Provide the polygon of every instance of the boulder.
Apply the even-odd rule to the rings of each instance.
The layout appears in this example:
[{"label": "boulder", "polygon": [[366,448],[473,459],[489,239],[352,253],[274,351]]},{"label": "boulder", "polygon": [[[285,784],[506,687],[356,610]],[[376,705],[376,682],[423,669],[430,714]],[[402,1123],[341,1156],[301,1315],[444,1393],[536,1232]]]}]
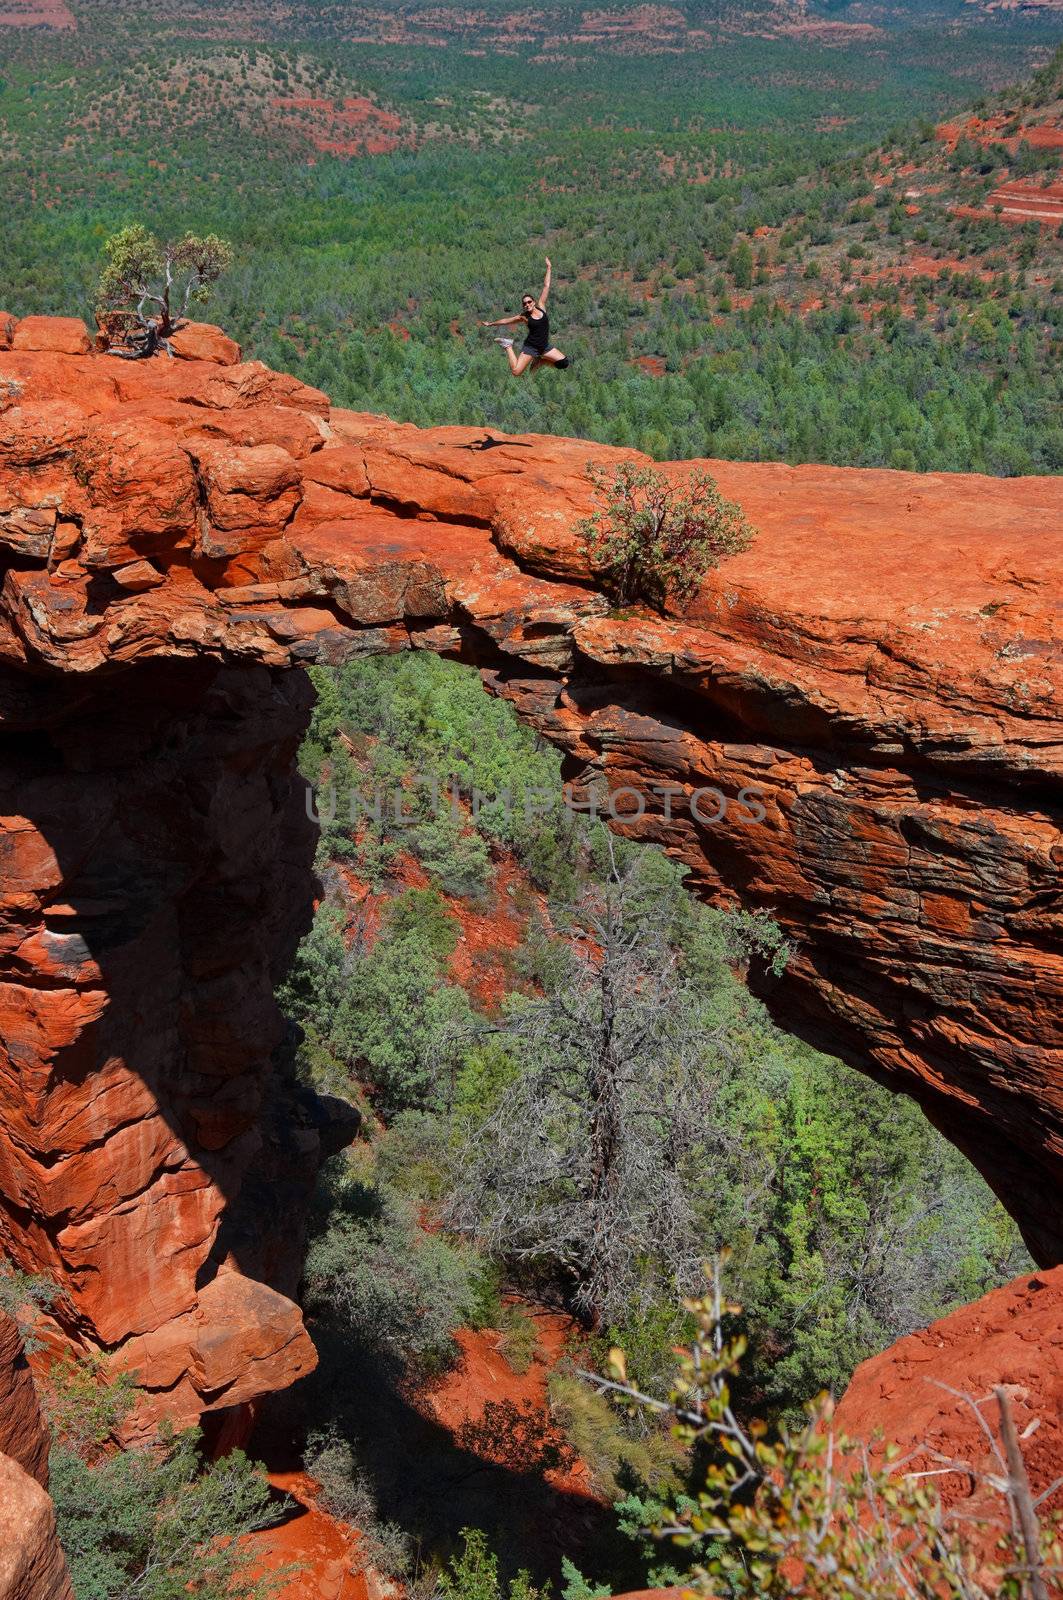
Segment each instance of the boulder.
[{"label": "boulder", "polygon": [[54,1506],[46,1491],[9,1456],[0,1454],[0,1600],[74,1600],[65,1558],[57,1537]]},{"label": "boulder", "polygon": [[27,316],[17,323],[11,341],[11,349],[23,351],[51,352],[70,355],[87,354],[93,343],[84,320],[76,318],[58,318],[42,316]]},{"label": "boulder", "polygon": [[210,362],[228,367],[241,361],[241,347],[217,326],[195,322],[185,322],[169,339],[174,355],[182,359]]}]

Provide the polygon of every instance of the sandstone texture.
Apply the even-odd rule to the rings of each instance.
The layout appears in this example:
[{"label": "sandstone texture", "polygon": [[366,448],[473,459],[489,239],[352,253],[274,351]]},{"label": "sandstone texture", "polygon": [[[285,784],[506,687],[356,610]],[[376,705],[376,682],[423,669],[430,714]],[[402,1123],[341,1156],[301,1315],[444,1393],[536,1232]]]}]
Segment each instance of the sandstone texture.
[{"label": "sandstone texture", "polygon": [[10,1457],[0,1453],[0,1600],[74,1600],[66,1563],[56,1535],[54,1506],[45,1490]]},{"label": "sandstone texture", "polygon": [[239,345],[225,334],[223,330],[213,325],[186,321],[170,338],[169,342],[175,355],[180,358],[210,361],[223,365],[234,365],[240,362],[241,354]]},{"label": "sandstone texture", "polygon": [[92,346],[88,330],[83,320],[76,318],[56,318],[40,316],[29,316],[16,323],[11,335],[12,348],[29,351],[46,351],[71,354],[86,354]]},{"label": "sandstone texture", "polygon": [[41,1414],[30,1368],[24,1351],[21,1330],[12,1318],[0,1311],[0,1453],[11,1458],[27,1473],[46,1489],[48,1485],[49,1435]]},{"label": "sandstone texture", "polygon": [[13,1319],[0,1312],[0,1600],[73,1600],[66,1562],[57,1540],[54,1508],[47,1494],[49,1440],[23,1349],[21,1333]]},{"label": "sandstone texture", "polygon": [[633,454],[541,435],[510,439],[468,428],[419,429],[332,408],[325,396],[258,363],[189,359],[132,362],[20,345],[23,321],[0,359],[0,705],[5,730],[0,921],[0,1211],[8,1251],[63,1285],[63,1331],[139,1371],[163,1410],[225,1412],[301,1373],[314,1357],[295,1311],[301,1208],[318,1159],[350,1126],[292,1084],[271,989],[310,914],[312,838],[292,761],[310,705],[300,665],[419,647],[464,658],[566,755],[573,784],[611,794],[623,828],[682,859],[699,894],[771,911],[794,946],[785,975],[757,980],[780,1018],[920,1102],[996,1186],[1042,1263],[1063,1257],[1063,950],[1059,892],[1063,549],[1063,482],[709,462],[758,530],[754,546],[716,571],[682,615],[612,614],[589,572],[576,525],[591,506],[584,465]]}]

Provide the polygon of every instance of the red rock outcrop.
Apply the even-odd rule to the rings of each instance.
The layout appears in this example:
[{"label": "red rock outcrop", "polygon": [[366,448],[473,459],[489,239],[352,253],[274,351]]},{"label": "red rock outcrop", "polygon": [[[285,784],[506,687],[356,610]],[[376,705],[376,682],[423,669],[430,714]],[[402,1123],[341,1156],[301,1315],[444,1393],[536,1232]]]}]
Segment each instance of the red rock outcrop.
[{"label": "red rock outcrop", "polygon": [[996,1456],[973,1405],[977,1403],[990,1432],[998,1434],[999,1418],[992,1391],[1000,1385],[1007,1391],[1034,1497],[1039,1499],[1063,1476],[1063,1267],[1020,1278],[909,1337],[860,1365],[834,1415],[836,1432],[872,1445],[873,1454],[888,1440],[896,1443],[909,1471],[936,1470],[942,1456],[972,1468],[934,1477],[944,1503],[972,1517],[973,1527],[979,1515],[992,1524],[1005,1508],[978,1480],[988,1472],[1002,1476],[1002,1459]]},{"label": "red rock outcrop", "polygon": [[236,365],[240,360],[241,354],[239,345],[225,334],[223,330],[213,325],[185,321],[170,338],[169,342],[174,354],[180,358],[211,361],[224,365]]},{"label": "red rock outcrop", "polygon": [[29,351],[47,351],[70,354],[84,354],[90,350],[92,341],[84,321],[78,318],[56,318],[41,316],[30,316],[18,321],[13,331],[11,342],[12,348]]},{"label": "red rock outcrop", "polygon": [[0,1311],[0,1452],[16,1461],[20,1467],[44,1487],[48,1486],[49,1434],[42,1417],[32,1376],[24,1351],[21,1330],[12,1318]]},{"label": "red rock outcrop", "polygon": [[57,1538],[54,1506],[46,1491],[10,1457],[0,1454],[0,1600],[74,1600],[65,1558]]},{"label": "red rock outcrop", "polygon": [[257,363],[136,362],[19,348],[20,325],[0,362],[0,659],[9,755],[4,776],[0,1183],[7,1248],[64,1285],[66,1331],[111,1351],[180,1416],[228,1407],[292,1379],[313,1358],[293,1306],[302,1200],[323,1143],[341,1135],[287,1077],[271,988],[309,914],[311,841],[291,761],[310,702],[299,664],[419,647],[460,655],[567,755],[574,780],[605,782],[626,831],[659,842],[689,865],[698,892],[771,910],[795,946],[784,977],[763,982],[777,1014],[920,1102],[994,1183],[1043,1262],[1062,1255],[1058,1197],[1063,1150],[1063,957],[1058,879],[1063,482],[712,463],[724,492],[741,501],[758,531],[753,547],[715,572],[683,616],[613,615],[593,586],[575,529],[589,503],[584,464],[631,454],[539,435],[510,441],[465,428],[417,429],[330,408],[326,397]]},{"label": "red rock outcrop", "polygon": [[57,1536],[54,1508],[47,1494],[49,1439],[24,1351],[21,1332],[14,1320],[0,1311],[0,1600],[74,1600],[65,1561]]}]

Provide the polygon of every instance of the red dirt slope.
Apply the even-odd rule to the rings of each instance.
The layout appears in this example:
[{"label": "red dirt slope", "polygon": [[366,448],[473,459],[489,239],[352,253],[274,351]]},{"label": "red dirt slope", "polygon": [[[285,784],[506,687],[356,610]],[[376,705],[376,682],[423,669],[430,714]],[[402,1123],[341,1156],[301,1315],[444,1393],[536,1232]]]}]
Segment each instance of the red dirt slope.
[{"label": "red dirt slope", "polygon": [[317,1486],[305,1473],[270,1473],[270,1482],[276,1490],[289,1496],[294,1504],[290,1515],[277,1526],[249,1536],[243,1545],[254,1554],[256,1575],[276,1577],[287,1568],[291,1571],[276,1591],[275,1600],[372,1600],[379,1587],[377,1583],[371,1592],[367,1574],[362,1568],[358,1531],[328,1515],[314,1504]]},{"label": "red dirt slope", "polygon": [[[899,1444],[903,1455],[914,1452],[911,1471],[934,1465],[930,1450],[988,1471],[994,1464],[987,1439],[970,1402],[949,1391],[954,1390],[980,1404],[987,1422],[995,1426],[994,1385],[1007,1387],[1020,1435],[1031,1430],[1022,1447],[1035,1498],[1063,1474],[1063,1266],[1018,1279],[901,1341],[859,1366],[834,1416],[838,1432],[866,1441],[880,1433]],[[953,1472],[935,1480],[946,1504],[971,1508],[976,1492],[971,1476]]]}]

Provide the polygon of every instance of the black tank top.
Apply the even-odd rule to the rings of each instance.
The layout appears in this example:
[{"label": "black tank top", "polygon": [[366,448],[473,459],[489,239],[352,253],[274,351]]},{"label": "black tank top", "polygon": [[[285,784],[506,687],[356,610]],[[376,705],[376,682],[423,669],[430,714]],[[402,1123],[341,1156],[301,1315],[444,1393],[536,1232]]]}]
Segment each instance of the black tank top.
[{"label": "black tank top", "polygon": [[543,353],[550,348],[549,335],[549,319],[544,309],[539,318],[532,320],[531,315],[527,313],[523,313],[527,326],[527,331],[524,344],[539,352]]}]

